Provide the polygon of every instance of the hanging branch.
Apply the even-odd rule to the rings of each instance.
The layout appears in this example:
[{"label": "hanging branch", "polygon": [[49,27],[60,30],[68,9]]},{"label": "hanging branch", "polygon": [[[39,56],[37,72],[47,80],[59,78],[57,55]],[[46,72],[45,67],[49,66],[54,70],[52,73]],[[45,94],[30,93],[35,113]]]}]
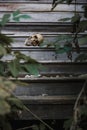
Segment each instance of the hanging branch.
[{"label": "hanging branch", "polygon": [[70,130],[75,130],[77,126],[77,118],[78,108],[78,104],[81,97],[83,93],[84,92],[87,85],[87,80],[86,80],[82,87],[82,88],[76,100],[73,110],[74,111],[73,114],[74,120],[73,120],[71,125]]},{"label": "hanging branch", "polygon": [[73,42],[75,46],[77,53],[81,52],[80,51],[80,48],[78,42],[78,37],[79,29],[78,29],[80,21],[80,16],[81,15],[77,14],[77,5],[76,0],[75,0],[75,4],[74,8],[75,6],[74,11],[75,9],[74,14],[73,21],[74,19],[73,25],[73,29],[74,37]]},{"label": "hanging branch", "polygon": [[28,108],[25,106],[24,105],[24,109],[30,113],[32,114],[30,115],[32,115],[43,124],[50,130],[55,130],[51,127],[41,119]]}]

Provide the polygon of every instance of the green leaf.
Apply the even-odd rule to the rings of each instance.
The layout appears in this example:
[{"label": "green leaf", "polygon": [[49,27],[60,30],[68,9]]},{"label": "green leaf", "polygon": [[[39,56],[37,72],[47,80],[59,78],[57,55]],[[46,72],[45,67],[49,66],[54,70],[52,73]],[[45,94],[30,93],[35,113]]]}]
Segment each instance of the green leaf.
[{"label": "green leaf", "polygon": [[3,98],[10,96],[12,91],[16,88],[16,85],[12,82],[8,80],[7,80],[4,78],[0,77],[0,97],[4,97]]},{"label": "green leaf", "polygon": [[54,0],[52,6],[51,10],[52,10],[59,4],[64,2],[66,0]]},{"label": "green leaf", "polygon": [[13,18],[19,15],[20,15],[20,10],[17,10],[12,13],[13,17]]},{"label": "green leaf", "polygon": [[57,49],[56,47],[56,53],[61,54],[69,52],[73,49],[72,48],[71,46],[64,45],[64,47],[62,48]]},{"label": "green leaf", "polygon": [[71,20],[71,18],[67,18],[69,17],[65,18],[59,19],[59,21],[67,21]]},{"label": "green leaf", "polygon": [[19,22],[20,20],[20,18],[19,17],[15,17],[12,19],[16,22]]},{"label": "green leaf", "polygon": [[11,92],[16,88],[16,85],[12,83],[14,82],[9,81],[4,78],[0,77],[0,98],[6,98],[10,96],[11,96]]},{"label": "green leaf", "polygon": [[2,88],[1,86],[0,89],[0,98],[4,98],[3,99],[8,97],[12,94],[8,92],[3,88],[4,87],[5,87],[4,85]]},{"label": "green leaf", "polygon": [[8,63],[8,66],[9,70],[14,77],[17,77],[19,73],[21,68],[20,69],[20,65],[19,60],[15,59],[14,60]]},{"label": "green leaf", "polygon": [[16,107],[18,109],[19,109],[23,110],[24,106],[22,102],[22,101],[15,97],[11,97],[7,99],[7,100],[11,106]]},{"label": "green leaf", "polygon": [[0,44],[4,45],[2,46],[7,46],[11,44],[13,41],[12,39],[4,34],[1,34],[0,32]]},{"label": "green leaf", "polygon": [[72,44],[68,43],[64,45],[64,50],[67,52],[72,51]]},{"label": "green leaf", "polygon": [[24,19],[30,19],[32,17],[28,15],[23,14],[25,15],[20,14],[22,15],[16,16],[18,17],[13,17],[13,19],[15,22],[19,22],[21,18]]},{"label": "green leaf", "polygon": [[15,51],[14,54],[16,58],[20,60],[24,60],[24,62],[31,63],[39,63],[37,61],[29,56],[27,56],[24,54],[18,51]]},{"label": "green leaf", "polygon": [[38,66],[39,68],[38,64],[25,64],[24,67],[30,74],[38,76],[39,75]]},{"label": "green leaf", "polygon": [[3,79],[4,81],[5,91],[6,89],[9,93],[13,93],[11,92],[16,88],[16,84],[15,84],[12,82],[8,80],[5,81],[5,79]]},{"label": "green leaf", "polygon": [[0,100],[0,115],[4,115],[10,112],[10,106],[5,100],[1,99]]},{"label": "green leaf", "polygon": [[59,50],[61,48],[59,44],[55,44],[55,46],[54,44],[55,50]]},{"label": "green leaf", "polygon": [[79,22],[81,17],[78,13],[76,14],[71,18],[71,22],[74,23],[76,23],[78,20]]},{"label": "green leaf", "polygon": [[66,51],[65,52],[64,48],[58,48],[60,49],[56,50],[56,53],[61,54],[65,53]]},{"label": "green leaf", "polygon": [[73,38],[72,39],[72,35],[60,35],[62,36],[58,36],[55,41],[54,43],[58,43],[61,42],[59,43],[66,42],[64,43],[68,42],[71,42]]},{"label": "green leaf", "polygon": [[82,31],[83,31],[87,30],[87,20],[84,20],[80,22],[78,30],[79,28],[81,32]]},{"label": "green leaf", "polygon": [[3,26],[8,22],[9,22],[11,14],[5,14],[2,18],[2,20],[0,22],[1,26]]},{"label": "green leaf", "polygon": [[0,56],[6,55],[7,53],[5,48],[1,45],[0,46]]},{"label": "green leaf", "polygon": [[21,18],[26,19],[30,19],[31,17],[31,16],[24,14],[22,14],[18,17]]}]

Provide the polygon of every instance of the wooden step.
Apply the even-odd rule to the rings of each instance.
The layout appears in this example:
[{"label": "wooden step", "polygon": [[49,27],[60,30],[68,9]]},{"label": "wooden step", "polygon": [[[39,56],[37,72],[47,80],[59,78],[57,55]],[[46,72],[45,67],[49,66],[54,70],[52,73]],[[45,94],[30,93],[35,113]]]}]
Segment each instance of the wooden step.
[{"label": "wooden step", "polygon": [[[69,95],[67,96],[49,96],[43,95],[45,96],[18,96],[18,98],[22,100],[24,103],[29,109],[29,111],[30,111],[34,114],[36,114],[39,118],[44,119],[67,119],[71,117],[73,112],[73,109],[76,98],[77,97]],[[23,120],[36,120],[36,119],[32,114],[27,111],[23,111],[20,115],[20,119]]]}]

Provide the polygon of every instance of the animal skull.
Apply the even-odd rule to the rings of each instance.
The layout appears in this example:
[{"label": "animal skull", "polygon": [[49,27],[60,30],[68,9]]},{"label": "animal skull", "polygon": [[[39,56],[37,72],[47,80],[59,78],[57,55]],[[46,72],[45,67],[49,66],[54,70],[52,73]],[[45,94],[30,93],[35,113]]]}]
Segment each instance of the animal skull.
[{"label": "animal skull", "polygon": [[40,34],[36,34],[34,35],[33,35],[25,40],[25,45],[28,46],[32,45],[35,46],[39,46],[43,41],[43,36]]}]

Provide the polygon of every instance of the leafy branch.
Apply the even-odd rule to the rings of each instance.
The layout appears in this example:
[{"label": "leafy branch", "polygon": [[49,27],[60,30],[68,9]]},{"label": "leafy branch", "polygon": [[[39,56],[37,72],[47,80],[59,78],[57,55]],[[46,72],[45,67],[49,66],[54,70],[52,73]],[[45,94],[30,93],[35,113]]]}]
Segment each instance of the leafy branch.
[{"label": "leafy branch", "polygon": [[[0,31],[0,64],[1,62],[0,67],[3,69],[1,70],[0,71],[0,75],[5,76],[7,77],[9,74],[15,77],[17,77],[18,76],[21,71],[22,73],[22,71],[26,73],[26,72],[30,74],[38,75],[39,73],[39,71],[38,71],[41,65],[35,60],[30,57],[23,54],[18,51],[13,52],[11,49],[11,44],[13,41],[13,39],[12,39],[4,34],[3,35]],[[25,14],[20,14],[22,13],[18,10],[16,11],[11,14],[5,14],[2,18],[0,22],[1,31],[3,27],[9,22],[13,20],[15,22],[19,22],[21,18],[28,19],[32,18],[30,16]],[[7,56],[10,55],[13,57],[9,62],[7,61],[3,61],[3,57],[6,56]],[[21,62],[22,61],[26,64],[21,64]]]},{"label": "leafy branch", "polygon": [[[86,36],[82,36],[80,37],[77,35],[81,32],[84,32],[87,28],[87,5],[82,6],[83,10],[84,8],[83,17],[86,18],[82,20],[82,15],[81,17],[80,13],[77,13],[77,4],[76,0],[75,0],[74,4],[75,4],[74,12],[74,16],[73,16],[70,18],[68,17],[60,19],[59,21],[62,22],[68,21],[72,23],[72,33],[71,31],[72,35],[71,33],[72,38],[71,41],[68,42],[68,39],[70,39],[70,35],[66,35],[66,37],[65,45],[62,47],[62,50],[60,46],[59,47],[59,42],[64,43],[62,40],[61,38],[61,40],[56,42],[56,46],[55,47],[55,42],[53,43],[55,48],[56,51],[57,49],[57,53],[62,53],[60,52],[65,53],[66,53],[68,58],[72,61],[73,47],[74,47],[76,51],[79,55],[78,55],[75,60],[76,62],[78,58],[80,61],[80,55],[83,55],[81,54],[80,53],[80,47],[79,45],[84,38],[85,44],[87,40],[87,37]],[[53,0],[52,5],[51,11],[52,10],[59,4],[65,3],[69,5],[71,4],[73,0]],[[71,49],[65,49],[67,44],[69,45],[67,46]],[[83,58],[84,59],[85,59],[84,57],[86,57],[85,53]],[[59,40],[61,37],[59,36],[58,36]],[[63,34],[62,37],[64,37],[65,37]]]},{"label": "leafy branch", "polygon": [[[23,14],[18,10],[11,14],[7,14],[3,15],[2,19],[0,21],[0,126],[2,129],[6,129],[11,130],[10,122],[8,121],[11,116],[15,115],[19,115],[20,111],[23,110],[23,104],[18,98],[17,99],[13,93],[13,91],[16,87],[16,84],[15,84],[9,80],[9,76],[18,77],[21,72],[30,74],[37,75],[39,74],[39,70],[42,66],[34,59],[33,59],[30,57],[23,54],[19,51],[13,51],[11,48],[11,44],[13,43],[13,39],[7,36],[1,32],[3,28],[7,23],[11,21],[18,22],[19,22],[21,18],[28,19],[32,18],[29,15]],[[12,59],[8,60],[4,60],[4,56],[5,57],[9,55],[12,56]]]},{"label": "leafy branch", "polygon": [[53,0],[52,5],[51,11],[52,10],[59,4],[66,2],[68,5],[72,3],[73,0]]}]

